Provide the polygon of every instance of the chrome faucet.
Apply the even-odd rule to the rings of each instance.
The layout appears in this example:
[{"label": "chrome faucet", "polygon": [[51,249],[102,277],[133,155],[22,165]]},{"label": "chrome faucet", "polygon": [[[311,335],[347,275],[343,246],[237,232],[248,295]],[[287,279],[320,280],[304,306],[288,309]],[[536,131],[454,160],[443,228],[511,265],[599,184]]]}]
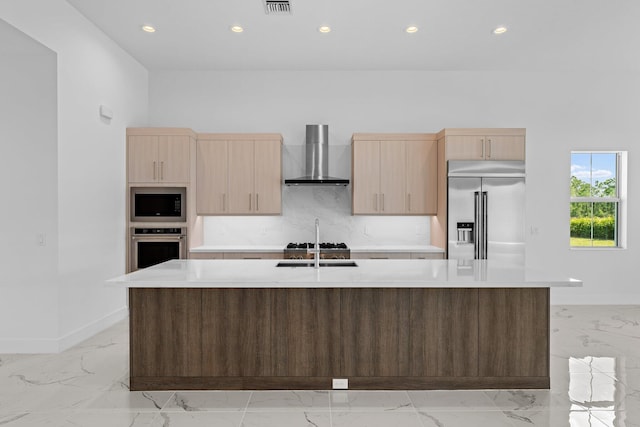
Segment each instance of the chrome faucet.
[{"label": "chrome faucet", "polygon": [[320,252],[320,231],[319,220],[317,217],[315,220],[315,243],[313,253],[314,251],[314,267],[315,269],[319,269]]}]

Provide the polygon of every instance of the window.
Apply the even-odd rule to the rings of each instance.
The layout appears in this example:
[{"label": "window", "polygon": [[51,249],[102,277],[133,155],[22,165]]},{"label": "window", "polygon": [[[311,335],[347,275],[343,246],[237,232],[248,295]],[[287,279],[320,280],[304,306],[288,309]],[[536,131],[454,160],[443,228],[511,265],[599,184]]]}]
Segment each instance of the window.
[{"label": "window", "polygon": [[570,207],[570,247],[623,247],[621,240],[622,216],[621,196],[623,189],[621,175],[624,156],[622,152],[571,152]]}]

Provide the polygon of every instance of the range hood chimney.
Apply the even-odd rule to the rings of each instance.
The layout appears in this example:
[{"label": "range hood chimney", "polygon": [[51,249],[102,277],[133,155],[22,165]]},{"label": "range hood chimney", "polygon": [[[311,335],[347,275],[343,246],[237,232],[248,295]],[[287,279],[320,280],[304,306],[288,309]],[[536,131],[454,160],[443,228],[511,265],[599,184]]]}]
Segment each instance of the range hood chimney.
[{"label": "range hood chimney", "polygon": [[329,143],[328,145],[328,125],[306,125],[306,138],[305,149],[306,167],[305,176],[298,178],[284,180],[286,185],[338,185],[345,186],[349,184],[349,180],[340,178],[330,177],[328,173]]}]

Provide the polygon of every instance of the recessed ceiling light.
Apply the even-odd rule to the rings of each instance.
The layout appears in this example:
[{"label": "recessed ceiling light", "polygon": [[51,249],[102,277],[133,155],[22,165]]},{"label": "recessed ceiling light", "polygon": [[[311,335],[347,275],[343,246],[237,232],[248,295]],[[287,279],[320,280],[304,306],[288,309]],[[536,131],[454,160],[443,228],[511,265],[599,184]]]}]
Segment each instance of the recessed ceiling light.
[{"label": "recessed ceiling light", "polygon": [[503,26],[499,26],[493,30],[493,34],[500,35],[498,34],[502,34],[506,32],[507,32],[507,28]]},{"label": "recessed ceiling light", "polygon": [[150,33],[152,33],[156,31],[155,27],[154,27],[150,25],[144,25],[140,28],[144,31]]},{"label": "recessed ceiling light", "polygon": [[405,31],[408,33],[416,33],[418,31],[418,27],[414,26],[410,26],[405,29]]},{"label": "recessed ceiling light", "polygon": [[236,25],[237,26],[233,26],[230,28],[232,32],[239,33],[243,32],[244,31],[243,27]]},{"label": "recessed ceiling light", "polygon": [[331,32],[331,28],[328,26],[320,26],[318,29],[319,32],[323,33],[327,33]]}]

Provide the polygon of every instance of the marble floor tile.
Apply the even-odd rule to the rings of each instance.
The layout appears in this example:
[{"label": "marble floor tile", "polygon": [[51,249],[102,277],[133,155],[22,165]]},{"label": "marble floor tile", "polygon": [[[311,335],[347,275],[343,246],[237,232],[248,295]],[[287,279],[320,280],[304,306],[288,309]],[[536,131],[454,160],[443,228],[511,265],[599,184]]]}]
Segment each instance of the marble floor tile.
[{"label": "marble floor tile", "polygon": [[383,411],[387,412],[394,411],[415,411],[413,404],[407,392],[403,391],[331,391],[331,407],[332,411]]},{"label": "marble floor tile", "polygon": [[279,411],[277,412],[306,410],[327,411],[330,409],[329,402],[329,391],[256,391],[252,393],[246,411]]},{"label": "marble floor tile", "polygon": [[124,321],[59,354],[26,355],[0,354],[0,426],[21,427],[102,427],[261,426],[306,426],[329,427],[335,426],[448,427],[462,426],[557,427],[640,427],[640,306],[553,306],[551,314],[551,390],[419,391],[228,391],[130,392],[128,377],[128,320]]},{"label": "marble floor tile", "polygon": [[480,412],[474,411],[466,411],[462,412],[458,411],[452,412],[419,410],[418,415],[423,427],[514,427],[508,416],[501,411],[484,411]]},{"label": "marble floor tile", "polygon": [[174,394],[163,408],[163,412],[179,412],[183,411],[187,412],[204,411],[243,411],[247,408],[252,392],[248,391],[179,391]]},{"label": "marble floor tile", "polygon": [[158,412],[168,403],[175,393],[167,391],[152,391],[148,392],[136,391],[131,391],[127,388],[113,389],[102,393],[83,408],[88,411],[137,412]]},{"label": "marble floor tile", "polygon": [[483,391],[477,390],[465,391],[450,391],[408,391],[409,396],[415,408],[420,411],[460,411],[464,412],[471,411],[480,411],[499,410],[494,401]]},{"label": "marble floor tile", "polygon": [[41,413],[0,414],[0,426],[7,427],[149,427],[158,414],[142,413],[104,413],[82,412],[76,413],[54,412],[43,412]]},{"label": "marble floor tile", "polygon": [[596,416],[596,413],[588,411],[574,411],[555,410],[551,411],[505,411],[504,413],[510,422],[515,427],[613,427],[614,425],[602,420]]},{"label": "marble floor tile", "polygon": [[150,424],[151,427],[239,427],[244,414],[240,412],[160,412]]},{"label": "marble floor tile", "polygon": [[289,412],[247,412],[242,420],[241,427],[302,427],[306,426],[313,427],[331,427],[331,412],[301,411]]},{"label": "marble floor tile", "polygon": [[[407,411],[373,412],[369,411],[363,412],[357,412],[353,411],[347,412],[332,411],[331,416],[332,427],[423,427],[421,420],[415,410],[412,411]],[[433,424],[434,426],[443,427],[444,425]]]},{"label": "marble floor tile", "polygon": [[137,413],[133,412],[129,413],[88,412],[71,413],[66,419],[64,427],[148,427],[152,426],[153,421],[158,417],[158,413]]}]

